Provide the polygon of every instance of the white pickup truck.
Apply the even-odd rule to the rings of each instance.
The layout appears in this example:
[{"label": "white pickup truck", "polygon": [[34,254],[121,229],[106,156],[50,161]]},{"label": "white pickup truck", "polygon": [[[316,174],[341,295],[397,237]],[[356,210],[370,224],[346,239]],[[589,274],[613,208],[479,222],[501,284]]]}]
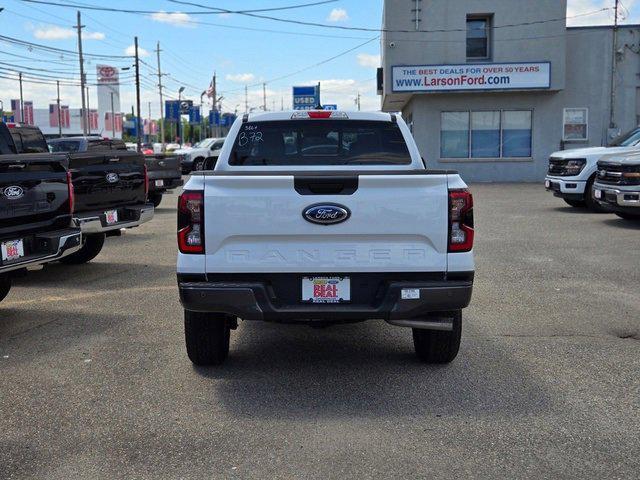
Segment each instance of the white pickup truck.
[{"label": "white pickup truck", "polygon": [[427,170],[404,120],[395,114],[330,111],[298,111],[246,115],[234,123],[213,171],[194,172],[179,199],[177,275],[181,302],[185,311],[185,332],[188,357],[197,365],[220,365],[228,355],[230,330],[237,328],[237,319],[325,326],[380,318],[395,326],[412,328],[415,351],[421,360],[432,363],[452,362],[459,350],[462,324],[461,310],[470,304],[474,275],[473,197],[457,172]]},{"label": "white pickup truck", "polygon": [[636,128],[619,137],[612,142],[609,147],[595,147],[565,150],[553,153],[549,159],[549,169],[545,181],[545,188],[556,196],[563,199],[566,203],[574,207],[586,207],[597,212],[601,210],[600,204],[592,197],[592,188],[597,176],[597,163],[601,158],[614,154],[623,155],[640,151],[640,128]]}]

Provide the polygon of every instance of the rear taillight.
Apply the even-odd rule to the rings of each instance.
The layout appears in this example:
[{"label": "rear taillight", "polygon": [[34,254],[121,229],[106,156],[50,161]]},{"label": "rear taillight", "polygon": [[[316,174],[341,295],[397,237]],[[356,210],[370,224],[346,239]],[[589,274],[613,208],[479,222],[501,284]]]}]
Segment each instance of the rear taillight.
[{"label": "rear taillight", "polygon": [[75,201],[75,195],[74,188],[72,180],[72,176],[71,172],[67,171],[67,184],[68,188],[69,206],[69,213],[72,214],[74,213]]},{"label": "rear taillight", "polygon": [[474,237],[473,203],[473,197],[471,193],[465,189],[449,191],[449,233],[448,252],[466,252],[471,251],[473,247]]},{"label": "rear taillight", "polygon": [[184,191],[180,196],[178,202],[178,246],[181,253],[190,254],[204,254],[204,196],[202,191]]},{"label": "rear taillight", "polygon": [[148,169],[146,165],[144,165],[144,175],[145,195],[145,202],[148,198],[149,188],[149,184]]}]

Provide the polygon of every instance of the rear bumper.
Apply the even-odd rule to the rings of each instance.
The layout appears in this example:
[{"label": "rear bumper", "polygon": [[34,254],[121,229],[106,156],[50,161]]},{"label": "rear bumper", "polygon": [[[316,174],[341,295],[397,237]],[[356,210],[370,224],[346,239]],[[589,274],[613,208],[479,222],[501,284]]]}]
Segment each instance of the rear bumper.
[{"label": "rear bumper", "polygon": [[105,211],[93,212],[86,213],[86,212],[75,214],[73,219],[74,225],[80,228],[84,234],[93,233],[101,233],[126,228],[131,228],[136,227],[152,219],[154,215],[154,209],[153,204],[146,204],[134,206],[117,208],[118,218],[118,222],[111,224],[107,224]]},{"label": "rear bumper", "polygon": [[[261,281],[256,282],[194,281],[179,278],[179,290],[181,303],[186,310],[204,312],[226,313],[246,320],[258,320],[288,322],[316,320],[334,322],[368,320],[366,319],[403,320],[423,317],[430,313],[457,310],[467,307],[471,299],[473,286],[472,273],[469,279],[463,280],[394,281],[386,282],[373,301],[360,301],[354,297],[352,303],[330,304],[312,304],[290,301],[285,302],[277,296],[269,282]],[[417,289],[421,292],[418,299],[401,299],[401,291],[406,288]],[[299,283],[300,274],[289,274],[294,283]]]},{"label": "rear bumper", "polygon": [[149,192],[162,192],[176,188],[182,186],[184,183],[181,176],[177,178],[159,178],[149,179]]},{"label": "rear bumper", "polygon": [[31,250],[28,255],[17,261],[4,264],[0,261],[0,273],[5,273],[10,271],[43,264],[58,260],[79,250],[81,246],[81,232],[79,228],[71,228],[62,230],[30,235],[30,246]]},{"label": "rear bumper", "polygon": [[627,187],[623,189],[618,187],[614,187],[603,184],[596,183],[594,186],[594,198],[602,205],[609,209],[616,211],[640,213],[640,186]]},{"label": "rear bumper", "polygon": [[545,179],[545,190],[552,192],[556,197],[565,198],[569,200],[584,200],[586,185],[587,181],[566,179],[552,176],[547,176]]}]

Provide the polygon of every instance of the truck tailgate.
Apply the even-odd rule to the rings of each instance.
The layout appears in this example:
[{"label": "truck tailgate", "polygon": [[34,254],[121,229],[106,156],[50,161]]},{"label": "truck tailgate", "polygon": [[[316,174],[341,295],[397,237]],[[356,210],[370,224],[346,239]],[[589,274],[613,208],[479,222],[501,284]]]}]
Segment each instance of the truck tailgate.
[{"label": "truck tailgate", "polygon": [[[353,192],[346,188],[339,194],[327,194],[321,185],[315,192],[304,187],[315,177],[289,174],[253,175],[205,175],[205,244],[207,273],[239,273],[292,272],[323,273],[368,272],[445,272],[447,267],[448,208],[447,175],[443,173],[412,174],[408,172],[370,173],[353,174],[349,180],[337,175],[331,182],[321,182],[333,189],[341,181],[356,187]],[[312,223],[304,218],[303,212],[313,205],[327,203],[344,207],[350,212],[350,217],[342,223],[324,225]]]},{"label": "truck tailgate", "polygon": [[66,158],[62,156],[55,157],[49,154],[26,154],[22,155],[0,155],[0,237],[11,235],[18,232],[27,233],[31,231],[64,228],[68,227],[71,219],[70,214],[69,195],[66,170],[59,160]]},{"label": "truck tailgate", "polygon": [[150,180],[172,178],[181,178],[181,167],[179,158],[174,155],[154,154],[145,156],[145,162],[147,166],[149,178]]},{"label": "truck tailgate", "polygon": [[144,170],[144,157],[136,152],[118,151],[75,153],[69,155],[69,167],[72,174],[76,197],[76,206],[75,210],[79,213],[115,208],[120,206],[141,204],[146,202]]}]

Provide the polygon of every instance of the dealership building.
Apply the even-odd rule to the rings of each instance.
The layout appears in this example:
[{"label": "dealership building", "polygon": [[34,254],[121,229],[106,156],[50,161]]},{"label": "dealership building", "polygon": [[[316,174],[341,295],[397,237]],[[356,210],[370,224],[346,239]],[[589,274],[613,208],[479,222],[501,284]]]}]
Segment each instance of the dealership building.
[{"label": "dealership building", "polygon": [[[614,137],[637,126],[640,120],[640,25],[567,27],[567,0],[384,0],[381,68],[379,72],[378,85],[383,110],[402,112],[428,165],[432,168],[457,169],[467,181],[541,181],[545,176],[548,158],[553,151],[605,145]],[[590,19],[586,14],[580,23]]]}]

